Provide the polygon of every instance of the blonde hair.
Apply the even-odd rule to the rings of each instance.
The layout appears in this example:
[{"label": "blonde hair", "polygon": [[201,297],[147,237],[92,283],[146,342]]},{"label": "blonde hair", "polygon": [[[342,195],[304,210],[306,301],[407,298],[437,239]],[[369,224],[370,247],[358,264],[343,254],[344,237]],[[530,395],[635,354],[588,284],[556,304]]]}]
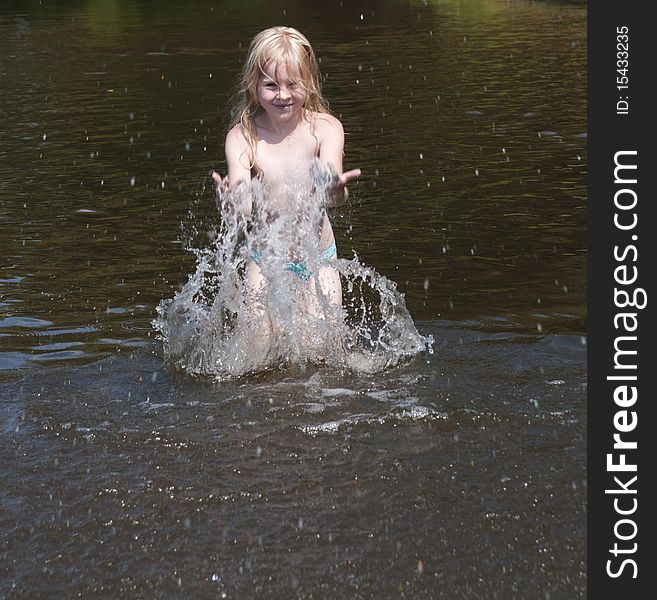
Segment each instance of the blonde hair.
[{"label": "blonde hair", "polygon": [[234,110],[230,128],[240,124],[250,150],[249,165],[254,168],[257,139],[255,119],[263,110],[257,99],[257,87],[260,77],[272,61],[277,65],[285,65],[298,76],[298,82],[306,92],[303,110],[306,117],[314,113],[330,113],[327,102],[322,95],[319,68],[312,48],[307,38],[296,29],[282,26],[275,26],[262,31],[252,39],[238,83],[237,95],[238,99]]}]

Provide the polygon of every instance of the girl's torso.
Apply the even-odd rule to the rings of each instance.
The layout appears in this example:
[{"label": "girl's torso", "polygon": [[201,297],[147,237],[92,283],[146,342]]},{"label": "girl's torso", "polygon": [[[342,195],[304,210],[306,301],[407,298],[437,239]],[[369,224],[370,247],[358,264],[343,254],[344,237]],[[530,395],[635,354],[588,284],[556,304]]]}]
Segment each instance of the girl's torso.
[{"label": "girl's torso", "polygon": [[[277,217],[290,218],[291,223],[305,209],[309,209],[310,196],[313,188],[312,175],[312,164],[319,156],[321,140],[317,132],[316,124],[304,119],[297,127],[293,133],[281,138],[271,131],[259,126],[255,160],[252,175],[260,178],[264,189],[263,202],[267,206],[253,207],[257,210],[264,210],[270,220]],[[324,250],[334,242],[333,232],[325,210],[323,209],[317,232],[320,250]]]}]

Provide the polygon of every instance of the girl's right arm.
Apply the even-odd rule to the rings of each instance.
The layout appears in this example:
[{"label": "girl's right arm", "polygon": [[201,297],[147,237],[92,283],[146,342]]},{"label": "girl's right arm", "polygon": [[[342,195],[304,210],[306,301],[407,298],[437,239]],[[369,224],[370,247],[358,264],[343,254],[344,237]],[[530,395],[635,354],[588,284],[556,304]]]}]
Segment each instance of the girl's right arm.
[{"label": "girl's right arm", "polygon": [[[231,129],[227,135],[225,143],[225,152],[228,170],[227,176],[222,181],[221,176],[217,173],[213,171],[212,176],[220,196],[228,192],[237,192],[240,186],[251,183],[251,172],[248,158],[249,154],[249,148],[245,137],[243,134],[241,125],[237,125]],[[250,216],[252,209],[252,199],[250,195],[248,197],[248,203],[244,211],[246,216]]]}]

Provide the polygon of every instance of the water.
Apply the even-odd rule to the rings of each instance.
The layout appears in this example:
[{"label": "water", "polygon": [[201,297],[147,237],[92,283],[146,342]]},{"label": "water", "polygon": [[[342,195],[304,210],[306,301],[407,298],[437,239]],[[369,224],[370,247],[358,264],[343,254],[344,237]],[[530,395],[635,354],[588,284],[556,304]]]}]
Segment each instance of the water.
[{"label": "water", "polygon": [[[381,371],[425,350],[432,352],[432,339],[419,335],[396,284],[356,260],[336,259],[332,248],[331,256],[325,256],[320,247],[321,224],[324,219],[327,188],[336,176],[316,162],[308,173],[291,176],[296,182],[287,184],[272,199],[270,190],[257,179],[230,192],[224,186],[216,192],[221,224],[213,242],[204,248],[194,249],[197,259],[196,271],[175,297],[161,302],[154,325],[161,333],[167,362],[191,374],[210,375],[219,380],[288,365],[318,364],[366,373]],[[331,279],[336,277],[344,281],[332,284]],[[248,215],[249,205],[253,205],[253,216]]]},{"label": "water", "polygon": [[[586,11],[582,5],[552,2],[300,3],[249,5],[206,2],[150,4],[135,1],[5,4],[0,9],[0,108],[4,130],[0,146],[0,597],[145,597],[576,598],[585,596],[586,472]],[[371,354],[355,365],[323,361],[313,345],[284,347],[271,368],[229,375],[211,365],[194,375],[186,358],[176,364],[154,323],[158,305],[182,297],[202,315],[217,299],[210,277],[218,268],[213,250],[238,249],[223,237],[208,172],[226,172],[221,153],[231,88],[251,34],[282,21],[306,33],[321,60],[325,92],[347,132],[345,167],[363,169],[347,204],[331,211],[345,298],[344,325],[357,332],[359,297],[377,307],[382,295],[406,309],[399,329],[387,337],[421,350],[382,352],[392,363],[370,360],[381,314],[369,315],[355,342]]]}]

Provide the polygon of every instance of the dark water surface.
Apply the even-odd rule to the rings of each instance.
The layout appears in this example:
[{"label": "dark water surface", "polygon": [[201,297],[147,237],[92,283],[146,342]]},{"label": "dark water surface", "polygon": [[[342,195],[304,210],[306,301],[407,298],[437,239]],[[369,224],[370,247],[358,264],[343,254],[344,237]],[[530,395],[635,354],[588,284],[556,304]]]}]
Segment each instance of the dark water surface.
[{"label": "dark water surface", "polygon": [[[585,596],[586,478],[586,10],[583,4],[485,0],[406,2],[59,1],[1,3],[0,9],[0,598],[16,598],[581,598]],[[339,255],[358,258],[398,284],[420,334],[435,337],[434,351],[373,376],[300,366],[221,383],[193,378],[167,368],[152,323],[158,303],[180,289],[195,268],[190,247],[204,246],[218,219],[207,175],[212,167],[224,171],[223,138],[229,111],[229,94],[250,37],[264,27],[285,23],[306,32],[321,60],[325,92],[347,132],[345,167],[364,170],[347,206],[332,211]]]}]

